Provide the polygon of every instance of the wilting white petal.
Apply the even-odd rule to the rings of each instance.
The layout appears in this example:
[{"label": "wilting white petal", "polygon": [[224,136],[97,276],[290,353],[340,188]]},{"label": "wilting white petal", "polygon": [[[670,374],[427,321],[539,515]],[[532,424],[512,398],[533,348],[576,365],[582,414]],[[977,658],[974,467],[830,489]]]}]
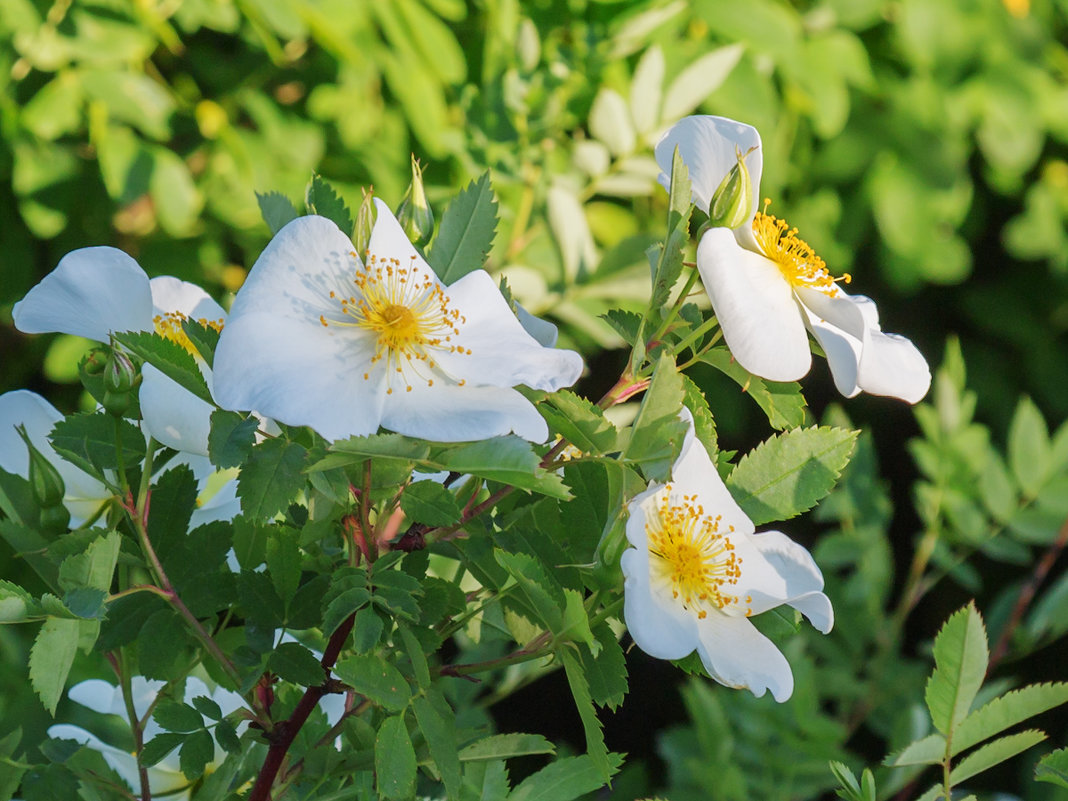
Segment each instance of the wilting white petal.
[{"label": "wilting white petal", "polygon": [[91,247],[73,251],[62,258],[57,267],[15,304],[12,314],[16,328],[26,333],[66,333],[106,342],[111,331],[152,330],[152,303],[148,277],[136,262],[122,251],[109,247]]},{"label": "wilting white petal", "polygon": [[713,678],[726,686],[749,689],[758,698],[769,689],[776,700],[781,703],[789,699],[793,689],[793,677],[789,664],[781,652],[769,639],[759,632],[746,617],[710,616],[698,624],[698,652],[703,664]]},{"label": "wilting white petal", "polygon": [[759,133],[751,126],[726,118],[708,115],[685,117],[667,131],[655,147],[655,158],[661,170],[659,181],[665,188],[669,188],[674,148],[678,147],[681,158],[688,168],[694,203],[707,213],[712,197],[722,181],[738,161],[738,152],[750,154],[744,159],[752,184],[752,205],[744,228],[748,228],[760,201],[760,186],[763,155]]},{"label": "wilting white petal", "polygon": [[814,290],[802,289],[797,292],[808,327],[824,349],[837,388],[845,397],[852,397],[861,391],[903,399],[914,404],[926,395],[931,382],[930,370],[924,357],[908,338],[881,332],[876,304],[865,296],[851,296],[839,290],[833,296]]},{"label": "wilting white petal", "polygon": [[754,375],[773,381],[792,381],[803,377],[811,366],[811,356],[805,327],[791,288],[775,264],[763,256],[740,247],[728,229],[712,228],[703,235],[697,250],[697,265],[730,351],[739,364]]}]

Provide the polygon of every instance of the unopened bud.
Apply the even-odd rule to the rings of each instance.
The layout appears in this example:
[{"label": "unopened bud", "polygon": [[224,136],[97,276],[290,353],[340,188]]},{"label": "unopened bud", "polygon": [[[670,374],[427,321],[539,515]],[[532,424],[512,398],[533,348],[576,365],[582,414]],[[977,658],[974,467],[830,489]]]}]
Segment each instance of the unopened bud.
[{"label": "unopened bud", "polygon": [[65,494],[65,484],[57,469],[32,443],[23,425],[15,428],[28,449],[29,457],[28,476],[36,502],[44,509],[61,505]]},{"label": "unopened bud", "polygon": [[744,159],[756,148],[752,148],[744,154],[736,148],[737,162],[723,179],[712,198],[709,210],[709,224],[713,227],[737,228],[748,221],[753,205],[752,181]]},{"label": "unopened bud", "polygon": [[136,367],[127,355],[113,348],[103,374],[104,396],[102,404],[108,413],[116,417],[121,417],[131,408],[132,394],[140,383],[141,377]]},{"label": "unopened bud", "polygon": [[106,366],[109,353],[108,349],[101,347],[95,347],[84,358],[80,366],[84,373],[91,376],[98,376],[102,374]]},{"label": "unopened bud", "polygon": [[412,174],[412,181],[400,204],[396,216],[406,234],[412,242],[419,246],[424,246],[429,242],[433,232],[434,224],[434,216],[426,197],[422,177],[422,169],[417,160],[412,156],[411,162]]},{"label": "unopened bud", "polygon": [[363,258],[369,247],[370,237],[377,218],[377,208],[374,204],[373,188],[363,190],[363,199],[356,215],[354,234],[354,242],[359,256]]}]

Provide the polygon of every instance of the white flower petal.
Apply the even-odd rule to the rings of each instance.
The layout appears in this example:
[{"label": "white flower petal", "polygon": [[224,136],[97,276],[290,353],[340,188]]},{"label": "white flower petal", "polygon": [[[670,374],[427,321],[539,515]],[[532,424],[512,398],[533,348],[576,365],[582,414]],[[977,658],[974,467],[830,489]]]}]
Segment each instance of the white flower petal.
[{"label": "white flower petal", "polygon": [[165,314],[171,312],[177,312],[193,320],[207,320],[213,322],[226,319],[226,312],[204,289],[197,285],[171,276],[161,276],[151,279],[150,284],[154,314]]},{"label": "white flower petal", "polygon": [[308,425],[330,440],[375,433],[381,422],[386,394],[385,381],[364,379],[370,368],[371,351],[366,348],[366,338],[352,337],[350,329],[331,329],[302,320],[261,313],[239,314],[233,310],[219,340],[214,360],[213,395],[221,407],[245,412],[252,409],[288,425]]},{"label": "white flower petal", "polygon": [[147,362],[142,369],[143,380],[139,393],[139,400],[143,418],[143,427],[146,433],[165,446],[181,451],[204,456],[208,456],[208,437],[210,430],[210,416],[215,408],[178,384]]},{"label": "white flower petal", "polygon": [[422,276],[429,276],[439,283],[437,276],[416,250],[388,205],[379,198],[375,198],[376,212],[376,220],[368,244],[367,253],[379,259],[386,258],[397,259],[403,267],[412,266]]},{"label": "white flower petal", "polygon": [[753,200],[748,219],[750,223],[760,201],[759,191],[762,169],[762,150],[760,136],[755,128],[727,118],[709,115],[684,117],[663,135],[655,147],[656,160],[662,171],[658,181],[668,189],[674,149],[678,147],[682,159],[688,168],[694,203],[707,213],[712,197],[722,181],[737,162],[738,149],[744,155],[752,148],[757,148],[744,160],[751,179]]},{"label": "white flower petal", "polygon": [[728,228],[712,228],[703,235],[697,251],[697,265],[729,348],[735,359],[750,373],[772,381],[790,381],[799,379],[808,372],[811,361],[807,335],[800,311],[790,286],[774,263],[759,254],[741,248]]},{"label": "white flower petal", "polygon": [[755,527],[730,494],[703,445],[696,437],[690,416],[690,426],[681,451],[672,469],[672,486],[677,495],[699,495],[701,504],[711,516],[722,516],[721,531],[732,525],[739,536],[751,534]]},{"label": "white flower petal", "polygon": [[[646,545],[633,549],[626,549],[621,558],[621,567],[625,577],[624,618],[629,632],[639,648],[654,657],[664,659],[679,659],[691,653],[697,646],[694,618],[678,605],[664,604],[653,594],[650,585],[648,551]],[[641,523],[644,532],[644,517]]]},{"label": "white flower petal", "polygon": [[581,357],[573,351],[544,347],[526,332],[505,301],[492,277],[483,270],[476,270],[466,275],[447,289],[451,304],[464,318],[454,342],[458,348],[457,352],[437,354],[437,359],[445,371],[455,378],[486,385],[510,387],[520,384],[549,391],[572,385],[579,377],[583,367]]},{"label": "white flower petal", "polygon": [[547,348],[555,347],[558,337],[558,331],[557,326],[548,321],[533,315],[517,302],[516,307],[516,316],[524,330],[541,345]]},{"label": "white flower petal", "polygon": [[[215,492],[207,502],[197,507],[192,514],[189,526],[191,530],[207,523],[223,520],[230,521],[240,513],[240,501],[237,495],[238,481],[234,479],[227,482]],[[241,572],[239,568],[233,572]]]},{"label": "white flower petal", "polygon": [[12,314],[16,328],[26,333],[66,333],[106,342],[111,331],[152,330],[152,303],[148,277],[136,262],[122,251],[109,247],[92,247],[73,251],[62,258],[57,267],[15,304]]},{"label": "white flower petal", "polygon": [[833,297],[815,290],[801,289],[798,294],[808,327],[824,349],[837,388],[845,397],[852,397],[861,391],[898,398],[914,404],[925,396],[930,386],[931,376],[927,361],[909,339],[898,335],[883,333],[880,328],[875,302],[864,296],[851,296],[839,290]]},{"label": "white flower petal", "polygon": [[410,436],[441,442],[453,442],[484,439],[512,432],[532,442],[543,442],[548,436],[548,427],[531,402],[512,388],[474,385],[458,386],[437,382],[432,387],[417,381],[410,391],[394,389],[393,394],[386,397],[382,412],[382,425],[389,430]]},{"label": "white flower petal", "polygon": [[756,533],[751,539],[763,556],[785,581],[781,593],[773,596],[765,586],[753,591],[752,613],[757,614],[785,602],[804,614],[816,629],[827,634],[833,626],[834,616],[830,601],[822,591],[824,583],[822,574],[808,550],[778,531]]},{"label": "white flower petal", "polygon": [[711,614],[706,618],[698,622],[698,652],[704,666],[714,679],[729,687],[749,689],[756,697],[760,697],[769,689],[776,700],[781,703],[789,699],[793,690],[793,678],[789,663],[775,645],[755,628],[747,618]]}]

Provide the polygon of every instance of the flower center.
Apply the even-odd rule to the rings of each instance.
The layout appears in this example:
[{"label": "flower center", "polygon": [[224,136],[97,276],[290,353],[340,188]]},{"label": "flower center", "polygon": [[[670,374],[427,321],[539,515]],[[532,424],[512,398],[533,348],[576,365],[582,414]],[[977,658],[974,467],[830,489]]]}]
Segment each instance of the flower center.
[{"label": "flower center", "polygon": [[[171,311],[154,316],[153,321],[156,332],[168,340],[177,344],[196,358],[201,358],[199,352],[183,329],[183,324],[189,317],[181,312]],[[224,327],[224,319],[210,320],[203,318],[198,318],[196,322],[219,333]]]},{"label": "flower center", "polygon": [[702,506],[696,503],[696,495],[672,499],[670,483],[657,495],[655,513],[647,517],[646,528],[653,576],[671,587],[672,598],[679,600],[686,609],[696,612],[699,619],[706,618],[708,607],[720,609],[737,604],[739,599],[727,591],[740,579],[742,559],[737,554],[729,535],[735,530],[731,525],[725,533],[719,530],[721,518],[706,515]]},{"label": "flower center", "polygon": [[[434,352],[471,354],[471,350],[451,343],[467,319],[452,307],[442,285],[432,277],[415,268],[415,255],[407,267],[396,258],[381,258],[369,253],[364,271],[358,271],[354,281],[358,294],[345,298],[332,291],[330,297],[339,301],[343,319],[329,320],[324,316],[319,317],[322,325],[352,325],[375,335],[375,351],[371,363],[385,362],[388,382],[398,373],[407,391],[411,391],[413,376],[432,387],[434,380],[428,373],[438,367]],[[387,386],[387,394],[392,394],[393,386]],[[364,373],[364,380],[370,380],[370,373]]]},{"label": "flower center", "polygon": [[752,225],[755,238],[765,256],[775,263],[788,282],[794,287],[806,287],[820,290],[828,294],[835,294],[837,281],[849,284],[852,277],[847,273],[839,278],[832,277],[828,271],[825,263],[806,242],[797,236],[798,229],[789,227],[786,221],[765,213],[771,201],[765,198],[764,212],[756,212]]}]

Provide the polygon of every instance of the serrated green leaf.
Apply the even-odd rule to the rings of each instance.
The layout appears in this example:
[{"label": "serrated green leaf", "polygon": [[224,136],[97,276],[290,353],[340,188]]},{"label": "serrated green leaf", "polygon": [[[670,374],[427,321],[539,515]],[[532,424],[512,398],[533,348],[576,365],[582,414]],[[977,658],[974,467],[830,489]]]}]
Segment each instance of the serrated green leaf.
[{"label": "serrated green leaf", "polygon": [[696,384],[687,376],[683,374],[684,403],[691,413],[694,421],[695,436],[715,462],[715,456],[718,450],[718,437],[714,418],[704,394]]},{"label": "serrated green leaf", "polygon": [[208,440],[208,453],[213,464],[220,468],[231,468],[241,466],[254,446],[258,422],[254,417],[234,412],[218,409],[211,413],[211,425]]},{"label": "serrated green leaf", "polygon": [[37,635],[30,652],[29,665],[29,674],[31,683],[46,710],[53,716],[59,701],[78,646],[81,634],[81,622],[77,620],[52,618],[45,621]]},{"label": "serrated green leaf", "polygon": [[372,605],[356,610],[353,627],[352,636],[353,649],[358,653],[364,654],[373,650],[378,644],[384,630],[384,622],[381,616]]},{"label": "serrated green leaf", "polygon": [[1063,748],[1052,752],[1043,757],[1035,767],[1035,779],[1055,784],[1068,790],[1068,748]]},{"label": "serrated green leaf", "polygon": [[380,657],[373,655],[356,655],[340,660],[333,670],[340,680],[357,692],[388,711],[398,712],[406,707],[411,696],[409,685],[397,668]]},{"label": "serrated green leaf", "polygon": [[304,488],[305,480],[301,474],[307,451],[303,446],[278,438],[266,440],[254,447],[240,474],[237,493],[241,501],[242,512],[250,518],[269,518],[286,509]]},{"label": "serrated green leaf", "polygon": [[555,754],[555,746],[541,735],[521,733],[491,735],[464,747],[459,753],[461,762],[491,760],[503,760],[515,757],[545,754]]},{"label": "serrated green leaf", "polygon": [[986,674],[989,656],[985,626],[974,604],[970,603],[949,618],[936,637],[934,643],[935,669],[926,686],[925,699],[936,729],[944,734],[954,732],[967,715]]},{"label": "serrated green leaf", "polygon": [[684,394],[682,381],[673,359],[667,354],[661,354],[653,371],[652,380],[633,423],[630,439],[622,453],[622,458],[629,462],[637,462],[648,480],[666,481],[669,477],[671,467],[681,447],[687,427],[679,416],[683,403]]},{"label": "serrated green leaf", "polygon": [[405,651],[411,661],[414,675],[419,686],[424,689],[430,686],[431,679],[429,667],[423,647],[418,639],[407,626],[400,625],[398,628]]},{"label": "serrated green leaf", "polygon": [[117,425],[122,448],[122,461],[124,465],[135,465],[144,459],[145,451],[145,438],[138,428],[126,420],[118,420],[105,413],[93,413],[75,414],[57,422],[50,435],[50,440],[57,453],[91,474],[96,474],[100,471],[118,469],[119,462],[116,452],[116,429]]},{"label": "serrated green leaf", "polygon": [[288,197],[276,191],[272,191],[264,193],[255,193],[262,217],[272,234],[277,234],[279,230],[298,216],[298,212]]},{"label": "serrated green leaf", "polygon": [[266,545],[266,558],[269,574],[276,590],[283,603],[288,605],[293,598],[299,586],[302,569],[302,559],[298,540],[300,535],[295,530],[284,527],[271,527]]},{"label": "serrated green leaf", "polygon": [[351,236],[354,229],[353,215],[336,190],[318,174],[314,174],[306,189],[305,200],[308,213],[322,216],[333,221],[346,236]]},{"label": "serrated green leaf", "polygon": [[223,717],[221,709],[214,700],[207,696],[198,696],[192,699],[191,703],[194,708],[204,716],[214,721],[218,721]]},{"label": "serrated green leaf", "polygon": [[416,720],[425,740],[432,758],[442,779],[448,798],[459,798],[462,782],[461,767],[457,751],[457,738],[455,714],[442,695],[433,691],[433,696],[418,695],[413,700],[412,705]]},{"label": "serrated green leaf", "polygon": [[227,753],[232,754],[237,753],[241,748],[240,741],[234,726],[229,720],[223,719],[218,722],[214,728],[214,734],[216,741]]},{"label": "serrated green leaf", "polygon": [[370,458],[374,459],[376,463],[387,460],[404,463],[412,463],[426,459],[430,452],[430,446],[426,442],[409,438],[398,434],[382,434],[358,437],[353,437],[331,443],[328,456],[309,467],[308,472],[321,471],[363,462]]},{"label": "serrated green leaf", "polygon": [[810,509],[833,489],[853,450],[858,432],[837,428],[813,427],[782,432],[768,439],[743,457],[727,479],[726,484],[735,500],[755,525],[788,519]]},{"label": "serrated green leaf", "polygon": [[302,686],[310,687],[321,685],[326,677],[320,661],[307,647],[295,642],[287,642],[279,645],[271,654],[268,660],[268,668],[283,679]]},{"label": "serrated green leaf", "polygon": [[187,735],[176,733],[163,733],[157,735],[151,740],[146,743],[142,751],[142,762],[146,767],[150,767],[158,763],[172,751],[184,742]]},{"label": "serrated green leaf", "polygon": [[105,602],[107,595],[107,591],[85,587],[80,587],[69,591],[64,595],[63,602],[65,607],[74,615],[82,619],[99,619],[103,618],[107,610]]},{"label": "serrated green leaf", "polygon": [[500,549],[495,549],[494,556],[498,564],[505,569],[518,585],[521,592],[537,620],[550,631],[559,632],[563,626],[563,611],[565,604],[565,596],[558,583],[549,576],[535,559],[524,553],[510,553]]},{"label": "serrated green leaf", "polygon": [[384,798],[404,799],[410,797],[414,791],[417,765],[414,751],[403,715],[398,715],[384,719],[378,731],[375,742],[375,770],[379,795]]},{"label": "serrated green leaf", "polygon": [[714,367],[732,379],[761,407],[768,419],[770,425],[777,430],[784,430],[799,427],[805,423],[807,405],[798,382],[772,382],[750,374],[736,362],[727,348],[714,348],[701,356],[701,361]]},{"label": "serrated green leaf", "polygon": [[346,567],[334,572],[331,582],[323,601],[324,616],[323,633],[329,635],[351,614],[370,601],[371,594],[367,586],[367,573],[359,568]]},{"label": "serrated green leaf", "polygon": [[113,333],[113,338],[126,349],[144,361],[154,366],[167,376],[202,400],[214,406],[214,401],[202,374],[193,356],[180,345],[156,333],[144,332]]},{"label": "serrated green leaf", "polygon": [[238,602],[245,617],[266,627],[276,627],[284,621],[284,603],[278,595],[271,578],[264,573],[243,570],[236,582]]},{"label": "serrated green leaf", "polygon": [[601,723],[597,716],[587,680],[578,657],[571,647],[565,645],[555,651],[557,658],[562,662],[571,692],[582,723],[586,741],[587,756],[600,773],[602,783],[608,782],[615,771],[605,743]]},{"label": "serrated green leaf", "polygon": [[627,344],[633,346],[638,341],[644,317],[638,313],[619,309],[611,309],[601,316],[620,336]]},{"label": "serrated green leaf", "polygon": [[1051,465],[1051,447],[1048,429],[1045,420],[1035,404],[1027,397],[1021,399],[1017,406],[1010,424],[1007,444],[1010,468],[1020,487],[1028,497],[1035,497],[1048,477]]},{"label": "serrated green leaf", "polygon": [[448,526],[461,521],[462,510],[455,496],[442,485],[433,480],[421,480],[413,483],[407,487],[401,497],[401,507],[409,521],[421,523],[430,526]]},{"label": "serrated green leaf", "polygon": [[497,222],[497,202],[494,198],[488,171],[481,175],[477,181],[473,181],[450,202],[441,218],[441,224],[427,260],[441,282],[449,285],[473,270],[482,269],[495,237]]},{"label": "serrated green leaf", "polygon": [[596,653],[586,648],[579,648],[579,654],[590,690],[591,697],[595,704],[614,710],[621,705],[628,688],[626,661],[623,650],[611,628],[605,622],[594,628],[594,634],[599,646]]},{"label": "serrated green leaf", "polygon": [[110,590],[113,576],[121,544],[121,536],[114,530],[92,541],[83,553],[73,555],[68,557],[61,563],[59,573],[59,586],[66,589],[91,588],[105,593]]},{"label": "serrated green leaf", "polygon": [[169,732],[188,733],[204,728],[204,722],[201,713],[193,707],[185,704],[171,701],[163,701],[158,705],[153,713],[153,718],[158,725]]},{"label": "serrated green leaf", "polygon": [[206,766],[214,757],[214,743],[210,733],[204,729],[193,733],[187,737],[181,747],[179,758],[180,769],[187,779],[193,781],[200,778],[203,774]]},{"label": "serrated green leaf", "polygon": [[604,760],[608,767],[607,778],[604,769],[589,755],[558,759],[523,780],[508,796],[508,801],[570,801],[598,789],[604,785],[618,769],[622,762],[621,756],[610,752]]},{"label": "serrated green leaf", "polygon": [[43,610],[30,593],[20,586],[6,580],[0,580],[0,623],[9,623],[26,622],[43,614]]},{"label": "serrated green leaf", "polygon": [[960,724],[955,733],[952,742],[951,757],[986,739],[995,735],[1014,725],[1068,701],[1068,683],[1059,682],[1032,685],[1013,691],[994,699],[968,715]]},{"label": "serrated green leaf", "polygon": [[603,411],[590,401],[567,390],[561,390],[551,395],[541,409],[551,427],[583,454],[602,455],[619,450],[619,431],[604,415]]},{"label": "serrated green leaf", "polygon": [[689,172],[676,146],[673,156],[670,180],[668,220],[667,224],[668,236],[659,254],[654,271],[648,317],[651,321],[658,321],[660,309],[670,300],[670,294],[682,271],[683,265],[683,249],[689,240],[688,224],[692,208]]},{"label": "serrated green leaf", "polygon": [[476,476],[565,500],[571,497],[570,492],[558,474],[540,468],[540,460],[531,443],[515,435],[494,437],[441,451],[432,460],[432,465],[440,469]]},{"label": "serrated green leaf", "polygon": [[965,781],[1028,749],[1032,746],[1046,739],[1046,735],[1040,731],[1032,729],[1003,737],[986,744],[979,748],[959,762],[950,772],[950,783],[955,785]]},{"label": "serrated green leaf", "polygon": [[887,757],[884,761],[885,765],[897,767],[908,765],[916,765],[937,764],[941,763],[945,756],[946,742],[943,736],[936,733],[915,741],[899,751]]},{"label": "serrated green leaf", "polygon": [[220,331],[218,327],[222,324],[223,320],[214,320],[186,318],[182,323],[182,329],[189,341],[205,361],[209,368],[213,366],[214,353],[220,337]]}]

